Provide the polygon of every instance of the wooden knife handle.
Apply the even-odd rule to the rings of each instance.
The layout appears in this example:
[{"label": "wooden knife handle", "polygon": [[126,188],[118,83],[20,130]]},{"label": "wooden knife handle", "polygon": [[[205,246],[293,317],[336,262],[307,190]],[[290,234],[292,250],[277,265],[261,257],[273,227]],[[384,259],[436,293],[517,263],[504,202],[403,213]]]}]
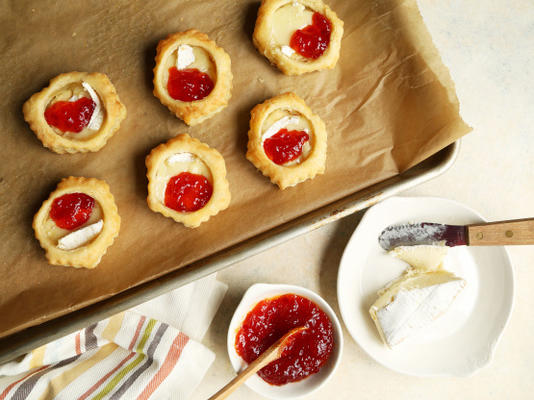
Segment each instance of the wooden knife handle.
[{"label": "wooden knife handle", "polygon": [[482,224],[476,224],[467,226],[468,241],[468,245],[474,246],[495,245],[523,245],[534,244],[534,218],[494,222]]}]

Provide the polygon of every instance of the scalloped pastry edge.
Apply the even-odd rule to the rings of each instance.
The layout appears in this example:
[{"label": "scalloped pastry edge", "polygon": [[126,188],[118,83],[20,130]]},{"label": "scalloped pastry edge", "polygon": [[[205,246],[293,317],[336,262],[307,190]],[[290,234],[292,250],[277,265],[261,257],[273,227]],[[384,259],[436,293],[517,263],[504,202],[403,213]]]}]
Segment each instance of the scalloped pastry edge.
[{"label": "scalloped pastry edge", "polygon": [[[153,80],[154,88],[153,93],[168,109],[189,126],[196,125],[211,117],[226,107],[231,96],[233,76],[231,70],[231,59],[224,49],[219,46],[205,34],[194,29],[171,34],[158,43],[155,60],[156,64],[153,70],[154,76]],[[177,48],[181,43],[201,48],[209,54],[216,68],[216,74],[215,85],[210,94],[203,99],[191,102],[184,102],[171,98],[162,79],[164,62]]]},{"label": "scalloped pastry edge", "polygon": [[[121,221],[114,198],[109,189],[109,185],[104,181],[94,178],[75,177],[71,176],[61,180],[57,187],[43,203],[34,217],[32,226],[41,246],[45,251],[49,264],[91,269],[97,266],[119,233]],[[93,197],[99,204],[102,210],[102,218],[105,224],[98,236],[89,243],[72,250],[61,250],[49,239],[47,234],[43,231],[42,226],[48,217],[53,200],[61,195],[73,192],[83,192]]]},{"label": "scalloped pastry edge", "polygon": [[[146,162],[148,183],[148,191],[147,202],[150,209],[174,220],[190,228],[195,228],[229,206],[231,198],[228,181],[226,178],[226,168],[224,159],[218,151],[201,142],[185,133],[183,133],[154,148],[146,158]],[[213,192],[211,197],[207,204],[202,208],[196,211],[188,213],[184,213],[173,210],[165,206],[162,202],[158,200],[155,191],[155,182],[157,169],[167,158],[177,152],[188,152],[193,154],[202,160],[210,170],[212,177]]]},{"label": "scalloped pastry edge", "polygon": [[[251,112],[250,127],[246,158],[276,185],[281,189],[293,186],[308,179],[312,179],[318,174],[324,173],[325,169],[327,145],[327,134],[324,122],[308,107],[304,100],[292,92],[281,94],[255,106]],[[262,128],[263,122],[270,113],[280,108],[298,111],[310,121],[314,135],[314,143],[308,157],[301,163],[287,167],[275,164],[266,155],[261,142]]]},{"label": "scalloped pastry edge", "polygon": [[[253,37],[253,42],[258,51],[262,54],[285,75],[298,75],[310,72],[334,68],[339,58],[344,23],[331,8],[320,0],[262,0],[257,17]],[[278,46],[272,46],[271,41],[271,28],[270,19],[278,8],[295,1],[311,9],[320,13],[328,18],[332,25],[331,37],[329,45],[324,54],[315,60],[300,61],[287,56],[281,50]]]},{"label": "scalloped pastry edge", "polygon": [[[101,149],[120,127],[121,122],[126,118],[127,112],[116,91],[115,87],[106,75],[98,72],[91,73],[75,71],[61,74],[50,80],[49,85],[42,90],[32,95],[23,105],[23,111],[24,117],[31,129],[44,146],[59,154],[70,153],[76,153],[95,152]],[[69,84],[84,81],[89,83],[99,96],[106,114],[102,126],[93,136],[86,140],[78,140],[66,138],[56,134],[46,121],[44,113],[49,102],[54,93]]]}]

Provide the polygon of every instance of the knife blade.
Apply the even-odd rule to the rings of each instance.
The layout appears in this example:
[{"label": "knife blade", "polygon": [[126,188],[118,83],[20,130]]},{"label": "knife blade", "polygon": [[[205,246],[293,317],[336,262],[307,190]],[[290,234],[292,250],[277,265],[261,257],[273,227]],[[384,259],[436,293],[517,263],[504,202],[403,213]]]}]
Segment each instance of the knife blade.
[{"label": "knife blade", "polygon": [[421,222],[423,223],[402,224],[389,226],[383,230],[378,239],[380,246],[387,251],[399,246],[422,245],[432,245],[443,244],[450,247],[468,244],[468,237],[467,226],[455,225],[448,225],[435,223]]}]

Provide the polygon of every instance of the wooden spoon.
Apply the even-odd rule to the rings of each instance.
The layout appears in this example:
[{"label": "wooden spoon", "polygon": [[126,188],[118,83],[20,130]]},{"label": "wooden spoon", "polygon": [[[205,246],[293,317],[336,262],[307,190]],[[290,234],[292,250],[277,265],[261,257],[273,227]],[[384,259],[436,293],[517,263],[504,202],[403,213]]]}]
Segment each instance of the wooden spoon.
[{"label": "wooden spoon", "polygon": [[214,400],[225,399],[251,376],[264,367],[281,356],[284,349],[291,337],[297,333],[308,328],[303,326],[302,327],[298,327],[291,330],[265,351],[255,360],[251,363],[231,381],[208,400]]}]

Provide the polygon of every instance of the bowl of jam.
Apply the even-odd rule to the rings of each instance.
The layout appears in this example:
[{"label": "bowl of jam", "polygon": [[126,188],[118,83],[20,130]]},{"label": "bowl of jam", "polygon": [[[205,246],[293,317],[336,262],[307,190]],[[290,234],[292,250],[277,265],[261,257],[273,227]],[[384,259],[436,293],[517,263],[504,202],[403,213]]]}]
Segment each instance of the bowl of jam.
[{"label": "bowl of jam", "polygon": [[303,326],[307,328],[293,336],[291,341],[284,349],[280,358],[272,362],[246,381],[246,385],[258,393],[268,398],[279,399],[295,398],[309,394],[323,385],[334,372],[341,358],[343,342],[341,327],[338,319],[331,307],[316,293],[299,286],[279,284],[254,284],[246,292],[236,310],[229,327],[227,342],[229,357],[233,367],[238,373],[280,338],[295,327]]}]

